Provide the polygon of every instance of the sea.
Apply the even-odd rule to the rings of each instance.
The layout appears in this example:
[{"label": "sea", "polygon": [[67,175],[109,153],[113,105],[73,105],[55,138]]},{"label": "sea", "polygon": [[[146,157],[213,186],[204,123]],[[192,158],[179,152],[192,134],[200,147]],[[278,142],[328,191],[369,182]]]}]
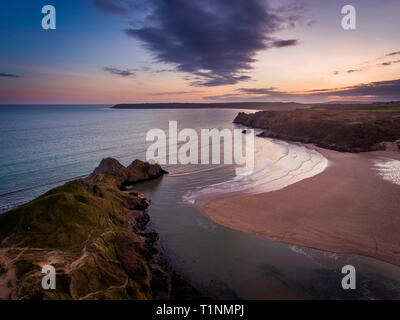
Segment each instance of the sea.
[{"label": "sea", "polygon": [[[330,164],[321,154],[302,145],[254,136],[254,168],[245,174],[237,175],[237,164],[167,164],[162,166],[170,173],[159,179],[138,184],[136,188],[146,194],[152,201],[148,211],[151,217],[150,226],[159,233],[161,246],[171,266],[197,287],[215,298],[232,299],[400,299],[400,268],[371,258],[338,254],[263,239],[226,228],[216,224],[198,210],[197,204],[219,198],[277,190],[322,172]],[[108,105],[0,105],[0,214],[29,201],[54,187],[74,179],[88,176],[104,157],[114,157],[126,166],[136,159],[146,160],[146,152],[153,142],[145,140],[150,129],[161,129],[169,136],[169,121],[177,121],[178,131],[189,128],[200,134],[202,129],[246,129],[232,122],[239,111],[255,112],[251,110],[225,109],[144,109],[133,110],[113,109]],[[357,272],[357,290],[344,290],[341,284],[343,278],[342,269],[346,265],[353,265]],[[186,142],[180,141],[177,146],[178,150]],[[210,151],[214,144],[210,141]],[[199,154],[202,147],[199,143]]]}]

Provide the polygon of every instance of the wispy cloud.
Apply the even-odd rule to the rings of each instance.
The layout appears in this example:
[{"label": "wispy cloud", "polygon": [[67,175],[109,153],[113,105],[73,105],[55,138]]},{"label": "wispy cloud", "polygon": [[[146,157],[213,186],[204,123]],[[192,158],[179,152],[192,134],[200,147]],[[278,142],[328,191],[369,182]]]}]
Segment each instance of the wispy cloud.
[{"label": "wispy cloud", "polygon": [[121,76],[122,77],[126,77],[135,76],[135,69],[121,69],[110,67],[104,67],[103,70],[115,75]]},{"label": "wispy cloud", "polygon": [[312,20],[308,22],[307,21],[307,26],[311,27],[312,26],[318,23],[318,21],[316,20]]},{"label": "wispy cloud", "polygon": [[[367,70],[378,67],[389,66],[400,62],[400,60],[396,60],[390,61],[381,62],[377,64],[378,61],[386,60],[390,57],[397,56],[395,55],[400,55],[400,51],[395,51],[397,52],[391,52],[377,58],[373,60],[366,61],[362,63],[355,67],[353,67],[347,70],[346,71],[347,74],[350,74]],[[336,70],[332,73],[337,76],[340,72]]]},{"label": "wispy cloud", "polygon": [[271,87],[269,88],[240,88],[236,90],[236,91],[247,94],[262,95],[274,94],[278,92],[275,87]]},{"label": "wispy cloud", "polygon": [[177,95],[186,95],[202,93],[204,91],[195,90],[191,90],[193,91],[179,91],[161,92],[157,92],[151,93],[148,95],[155,96],[160,96]]},{"label": "wispy cloud", "polygon": [[379,64],[379,66],[391,66],[389,65],[400,63],[400,60],[393,60],[395,61],[390,61],[384,62]]},{"label": "wispy cloud", "polygon": [[385,55],[387,57],[391,56],[400,55],[400,51],[395,51],[397,52],[392,52]]},{"label": "wispy cloud", "polygon": [[400,99],[400,78],[395,80],[383,81],[364,83],[356,85],[332,89],[322,89],[309,91],[307,92],[313,94],[332,95],[336,95],[345,97],[352,96],[375,96],[378,98]]},{"label": "wispy cloud", "polygon": [[316,89],[300,92],[282,91],[272,87],[270,88],[242,88],[238,89],[234,92],[222,95],[218,95],[205,97],[205,99],[210,100],[237,101],[265,101],[272,100],[289,101],[314,100],[319,99],[346,98],[368,99],[372,98],[375,100],[400,100],[400,79],[395,80],[374,82],[358,84],[358,85],[335,88],[328,88]]},{"label": "wispy cloud", "polygon": [[0,73],[0,77],[4,77],[15,78],[20,78],[20,76],[15,74],[4,73]]},{"label": "wispy cloud", "polygon": [[349,74],[362,71],[366,69],[367,68],[361,68],[357,69],[352,69],[345,71]]}]

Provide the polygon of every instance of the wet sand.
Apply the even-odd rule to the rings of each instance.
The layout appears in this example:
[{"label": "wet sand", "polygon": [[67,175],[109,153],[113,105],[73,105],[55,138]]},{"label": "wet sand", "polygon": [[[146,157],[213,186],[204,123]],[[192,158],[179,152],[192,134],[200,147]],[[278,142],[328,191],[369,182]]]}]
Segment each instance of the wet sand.
[{"label": "wet sand", "polygon": [[400,152],[374,152],[354,154],[337,152],[308,145],[316,149],[330,161],[325,171],[315,176],[296,183],[277,191],[216,200],[202,206],[201,210],[214,222],[232,229],[276,241],[309,247],[338,253],[357,254],[371,257],[400,266],[400,186],[383,179],[375,168],[376,161],[386,158],[400,160]]}]

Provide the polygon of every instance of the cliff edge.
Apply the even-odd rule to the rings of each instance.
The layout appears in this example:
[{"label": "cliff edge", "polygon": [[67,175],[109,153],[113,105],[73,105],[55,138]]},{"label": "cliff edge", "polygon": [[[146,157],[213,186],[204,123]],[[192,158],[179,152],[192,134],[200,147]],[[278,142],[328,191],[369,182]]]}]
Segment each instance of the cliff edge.
[{"label": "cliff edge", "polygon": [[247,126],[264,129],[260,136],[315,144],[320,147],[347,152],[362,152],[380,150],[400,150],[400,104],[388,103],[382,105],[376,104],[358,106],[356,105],[325,108],[324,107],[286,111],[261,111],[251,114],[240,112],[232,122]]},{"label": "cliff edge", "polygon": [[[133,190],[131,186],[136,182],[160,177],[166,172],[158,165],[151,165],[136,159],[128,168],[123,166],[116,159],[108,158],[103,160],[88,178],[75,180],[53,189],[32,201],[10,211],[0,215],[0,299],[194,299],[205,297],[169,267],[164,258],[157,243],[158,235],[146,226],[151,217],[145,212],[150,202],[144,195]],[[44,265],[53,265],[56,270],[56,290],[43,290],[41,283],[44,275],[41,271]]]}]

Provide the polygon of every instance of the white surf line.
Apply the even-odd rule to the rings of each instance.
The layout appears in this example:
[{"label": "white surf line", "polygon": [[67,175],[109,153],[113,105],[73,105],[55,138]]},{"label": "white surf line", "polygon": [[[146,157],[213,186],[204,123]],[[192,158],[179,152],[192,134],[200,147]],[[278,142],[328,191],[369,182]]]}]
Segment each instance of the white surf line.
[{"label": "white surf line", "polygon": [[231,180],[186,192],[183,197],[185,201],[193,204],[200,199],[207,199],[208,196],[222,195],[239,192],[242,194],[254,194],[273,191],[281,189],[287,186],[316,175],[324,171],[328,164],[328,160],[321,154],[317,151],[302,145],[288,143],[284,141],[261,138],[262,139],[256,147],[259,151],[256,154],[256,168],[250,173],[246,175],[238,176]]},{"label": "white surf line", "polygon": [[378,172],[381,177],[385,180],[395,184],[400,185],[400,161],[398,160],[393,159],[389,158],[384,159],[375,162],[375,168]]}]

